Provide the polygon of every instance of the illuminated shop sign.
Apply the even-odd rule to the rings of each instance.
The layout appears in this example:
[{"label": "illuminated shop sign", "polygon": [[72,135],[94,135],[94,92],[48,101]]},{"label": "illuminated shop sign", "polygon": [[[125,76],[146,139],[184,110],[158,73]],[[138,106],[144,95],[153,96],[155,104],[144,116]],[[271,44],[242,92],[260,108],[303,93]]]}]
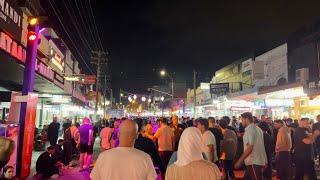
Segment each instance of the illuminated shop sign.
[{"label": "illuminated shop sign", "polygon": [[42,75],[48,79],[52,81],[54,80],[54,73],[51,68],[42,62],[38,60],[37,61],[35,69],[36,71],[37,72]]},{"label": "illuminated shop sign", "polygon": [[250,108],[248,107],[231,107],[230,110],[233,111],[250,111]]},{"label": "illuminated shop sign", "polygon": [[213,83],[215,84],[210,84],[210,92],[211,94],[220,95],[224,95],[228,93],[229,91],[229,83]]},{"label": "illuminated shop sign", "polygon": [[292,88],[278,91],[269,93],[267,94],[266,98],[271,99],[289,99],[294,98],[307,96],[306,95],[304,92],[303,87],[295,87],[297,88]]},{"label": "illuminated shop sign", "polygon": [[22,28],[22,10],[17,7],[13,7],[12,5],[14,1],[10,0],[0,0],[0,27],[10,34],[11,36],[17,40],[21,40]]},{"label": "illuminated shop sign", "polygon": [[51,48],[50,53],[52,57],[51,58],[51,62],[61,71],[65,70],[64,69],[64,61],[60,55]]},{"label": "illuminated shop sign", "polygon": [[293,107],[294,105],[294,100],[292,99],[265,99],[265,103],[267,107],[279,107],[283,106],[288,107]]},{"label": "illuminated shop sign", "polygon": [[266,108],[265,100],[263,99],[259,99],[254,102],[254,106],[257,108]]},{"label": "illuminated shop sign", "polygon": [[8,53],[13,57],[19,60],[19,61],[24,63],[26,58],[26,50],[14,40],[9,36],[3,32],[0,32],[0,48]]}]

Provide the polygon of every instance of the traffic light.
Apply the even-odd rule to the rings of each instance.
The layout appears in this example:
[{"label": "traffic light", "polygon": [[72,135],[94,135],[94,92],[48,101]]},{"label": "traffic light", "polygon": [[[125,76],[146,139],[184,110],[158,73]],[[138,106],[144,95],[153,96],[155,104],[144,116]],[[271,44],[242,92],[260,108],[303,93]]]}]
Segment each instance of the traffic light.
[{"label": "traffic light", "polygon": [[27,40],[31,42],[35,41],[38,37],[39,31],[38,33],[39,25],[39,18],[37,17],[29,17],[28,20],[28,29]]},{"label": "traffic light", "polygon": [[37,36],[35,32],[31,31],[29,31],[28,34],[28,39],[29,41],[33,41],[36,40]]},{"label": "traffic light", "polygon": [[29,25],[34,26],[38,24],[39,20],[38,18],[34,17],[30,17],[29,20]]}]

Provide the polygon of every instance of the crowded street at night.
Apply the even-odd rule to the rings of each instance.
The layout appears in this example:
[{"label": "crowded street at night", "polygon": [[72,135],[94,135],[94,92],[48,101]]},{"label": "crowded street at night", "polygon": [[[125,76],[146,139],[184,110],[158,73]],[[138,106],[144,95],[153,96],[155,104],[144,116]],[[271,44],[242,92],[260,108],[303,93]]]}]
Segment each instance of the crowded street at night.
[{"label": "crowded street at night", "polygon": [[68,180],[316,180],[320,178],[320,1],[296,2],[287,0],[279,1],[210,1],[116,0],[0,0],[0,180],[43,180],[47,179]]}]

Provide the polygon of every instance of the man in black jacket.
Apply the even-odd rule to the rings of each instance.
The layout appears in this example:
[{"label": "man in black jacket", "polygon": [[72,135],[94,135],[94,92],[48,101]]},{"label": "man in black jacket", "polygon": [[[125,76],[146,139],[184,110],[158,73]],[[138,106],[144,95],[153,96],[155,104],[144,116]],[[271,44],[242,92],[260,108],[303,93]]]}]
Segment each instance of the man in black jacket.
[{"label": "man in black jacket", "polygon": [[143,137],[143,134],[145,123],[143,119],[138,118],[134,120],[136,122],[138,126],[138,130],[139,134],[138,137],[135,142],[134,148],[138,149],[150,155],[153,162],[154,166],[158,167],[162,174],[163,176],[165,173],[165,168],[158,153],[158,151],[155,145],[149,138]]},{"label": "man in black jacket", "polygon": [[60,125],[57,121],[57,117],[54,117],[53,120],[53,122],[49,125],[48,130],[48,138],[51,146],[55,146],[57,142],[58,138],[59,131],[60,129]]}]

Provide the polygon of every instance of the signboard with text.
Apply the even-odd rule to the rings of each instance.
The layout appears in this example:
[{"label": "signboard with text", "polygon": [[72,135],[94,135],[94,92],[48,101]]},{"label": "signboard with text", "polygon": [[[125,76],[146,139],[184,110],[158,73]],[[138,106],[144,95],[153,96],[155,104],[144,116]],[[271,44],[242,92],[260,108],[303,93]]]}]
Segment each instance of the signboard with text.
[{"label": "signboard with text", "polygon": [[14,2],[16,1],[8,0],[0,0],[0,28],[5,30],[10,36],[12,38],[19,41],[21,40],[22,32],[22,10],[17,7],[14,7]]},{"label": "signboard with text", "polygon": [[226,95],[229,91],[229,83],[213,83],[215,84],[210,84],[210,93],[216,95]]},{"label": "signboard with text", "polygon": [[26,52],[25,48],[16,41],[9,36],[9,35],[4,32],[0,32],[0,48],[11,55],[13,57],[20,61],[22,63],[24,63],[26,58]]}]

